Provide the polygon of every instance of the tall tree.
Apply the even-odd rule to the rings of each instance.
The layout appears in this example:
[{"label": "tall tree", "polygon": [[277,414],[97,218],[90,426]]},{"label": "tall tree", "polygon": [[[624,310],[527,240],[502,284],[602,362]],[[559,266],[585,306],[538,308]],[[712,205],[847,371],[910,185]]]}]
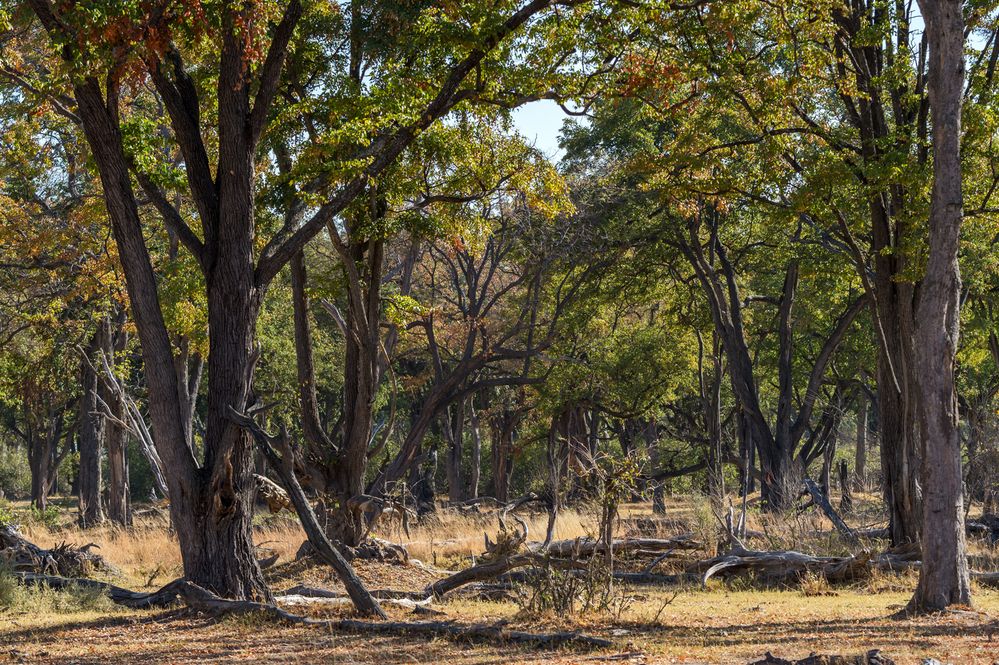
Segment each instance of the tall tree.
[{"label": "tall tree", "polygon": [[929,46],[929,97],[932,115],[933,181],[929,219],[929,254],[918,302],[916,334],[917,383],[921,396],[919,419],[924,445],[922,563],[918,585],[907,609],[913,612],[939,611],[953,604],[970,605],[970,583],[966,552],[958,404],[955,379],[955,361],[958,345],[960,322],[961,277],[958,260],[963,212],[961,148],[961,117],[965,80],[965,26],[963,0],[919,0],[927,31]]},{"label": "tall tree", "polygon": [[[181,5],[157,4],[149,11],[126,4],[109,13],[83,5],[27,0],[64,67],[51,68],[68,72],[69,114],[81,124],[99,173],[141,346],[155,442],[169,475],[172,514],[187,578],[225,596],[237,598],[270,597],[252,549],[251,520],[254,485],[251,472],[252,446],[250,435],[230,418],[230,409],[244,414],[254,401],[255,326],[267,288],[282,267],[325,227],[335,233],[338,217],[366,192],[420,134],[462,102],[491,94],[493,82],[518,83],[525,42],[512,43],[511,37],[530,29],[541,44],[558,24],[552,8],[574,12],[575,0],[536,0],[485,7],[477,3],[454,5],[449,17],[433,8],[378,7],[400,18],[393,43],[400,46],[381,62],[367,62],[369,87],[350,87],[350,75],[333,81],[322,75],[344,69],[342,31],[359,30],[360,10],[343,17],[339,8],[292,0],[273,13],[255,4],[206,6],[204,15]],[[308,94],[312,99],[351,101],[328,116],[327,141],[315,147],[341,158],[333,172],[302,177],[319,185],[296,194],[313,202],[309,217],[284,226],[260,243],[266,220],[258,217],[254,193],[258,172],[266,170],[266,135],[274,118],[275,99],[295,100],[300,90],[282,88],[290,48],[317,54],[328,71],[317,71]],[[174,355],[139,210],[136,185],[201,268],[209,324],[208,387],[203,456],[196,455],[190,433],[184,430],[186,388],[175,370]],[[150,79],[166,116],[167,136],[167,155],[183,167],[171,169],[133,145],[142,123],[141,106],[129,103],[144,93],[130,76]],[[564,61],[565,42],[558,37],[533,65],[555,75]],[[531,94],[547,91],[549,81],[531,83]],[[174,206],[171,189],[183,194],[184,207]],[[187,221],[193,215],[199,223],[197,232]],[[419,74],[413,85],[408,72]]]}]

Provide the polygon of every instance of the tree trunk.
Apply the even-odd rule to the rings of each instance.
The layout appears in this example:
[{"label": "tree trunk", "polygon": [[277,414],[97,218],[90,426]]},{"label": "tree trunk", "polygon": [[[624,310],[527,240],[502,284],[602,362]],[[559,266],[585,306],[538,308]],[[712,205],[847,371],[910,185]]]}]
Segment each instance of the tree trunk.
[{"label": "tree trunk", "polygon": [[79,401],[78,411],[79,445],[78,489],[79,495],[79,524],[81,528],[91,528],[104,522],[104,516],[102,501],[102,472],[101,465],[103,430],[104,419],[100,412],[98,399],[99,381],[96,368],[99,363],[98,353],[106,346],[105,341],[107,335],[104,322],[101,322],[85,350],[85,356],[81,363],[81,382],[82,394]]},{"label": "tree trunk", "polygon": [[[111,389],[108,383],[110,377],[106,377],[100,383],[100,396],[111,417],[105,419],[104,433],[109,472],[108,487],[107,517],[114,523],[124,526],[131,525],[130,491],[127,459],[127,432],[119,423],[125,422],[125,410],[122,395]],[[122,329],[125,319],[122,311],[116,323],[117,330],[106,336],[103,352],[108,365],[113,371],[115,352],[123,348],[127,339],[126,334]],[[103,369],[104,363],[96,364],[99,374]]]},{"label": "tree trunk", "polygon": [[464,499],[464,487],[462,479],[463,471],[462,467],[463,457],[464,422],[464,399],[459,399],[443,412],[441,425],[445,440],[448,446],[446,469],[449,501],[456,503]]},{"label": "tree trunk", "polygon": [[36,437],[29,445],[29,467],[31,475],[31,505],[41,512],[47,509],[47,500],[52,481],[49,474],[51,453],[46,442],[42,441],[40,437]]},{"label": "tree trunk", "polygon": [[515,428],[515,419],[512,410],[505,408],[491,419],[492,444],[491,448],[493,495],[499,502],[505,502],[509,500],[509,487],[513,464],[512,453]]},{"label": "tree trunk", "polygon": [[866,487],[867,436],[868,430],[868,410],[869,404],[866,393],[862,388],[858,394],[858,400],[856,418],[856,447],[855,454],[854,487],[858,492],[864,491]]},{"label": "tree trunk", "polygon": [[827,442],[823,454],[823,462],[821,474],[821,484],[822,492],[828,500],[831,496],[833,487],[832,482],[833,463],[836,450],[837,438],[834,431]]},{"label": "tree trunk", "polygon": [[921,408],[919,423],[924,444],[922,474],[924,488],[922,558],[919,582],[907,609],[918,612],[940,611],[951,605],[970,605],[970,582],[966,554],[958,407],[955,378],[955,361],[959,336],[961,279],[958,261],[963,204],[960,151],[962,98],[965,76],[963,3],[959,0],[920,0],[929,42],[929,93],[932,112],[933,165],[934,173],[929,224],[929,256],[919,298],[916,337],[917,382]]},{"label": "tree trunk", "polygon": [[[108,518],[117,524],[124,526],[131,525],[131,510],[129,472],[127,461],[127,433],[123,428],[113,422],[107,421],[105,428],[105,440],[108,460],[109,480]],[[121,420],[124,415],[122,401],[114,396],[109,395],[106,401],[111,411],[111,415]]]},{"label": "tree trunk", "polygon": [[839,467],[839,482],[841,494],[840,507],[840,513],[847,514],[851,512],[853,507],[853,501],[848,466],[846,460],[840,460]]},{"label": "tree trunk", "polygon": [[[895,319],[889,341],[892,351],[879,351],[878,374],[878,414],[883,490],[886,504],[889,510],[889,528],[892,545],[919,542],[921,521],[920,512],[922,490],[918,478],[918,436],[915,406],[914,378],[911,371],[902,370],[912,359],[906,338],[912,334],[908,331],[911,318],[892,309],[895,314],[881,317],[887,323]],[[885,290],[911,291],[911,285],[889,285]],[[884,303],[891,297],[882,292],[879,296],[879,305],[888,310]],[[897,369],[900,391],[896,386],[889,363]]]},{"label": "tree trunk", "polygon": [[471,461],[469,478],[467,492],[467,496],[472,499],[478,498],[481,473],[481,454],[482,446],[480,422],[478,412],[475,407],[474,396],[469,401],[471,440],[472,445],[471,452]]}]

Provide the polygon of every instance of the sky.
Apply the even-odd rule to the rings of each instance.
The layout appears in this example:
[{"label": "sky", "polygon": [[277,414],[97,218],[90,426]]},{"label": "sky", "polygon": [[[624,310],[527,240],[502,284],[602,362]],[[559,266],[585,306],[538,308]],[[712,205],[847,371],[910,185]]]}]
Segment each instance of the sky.
[{"label": "sky", "polygon": [[564,120],[568,117],[555,102],[548,100],[543,100],[530,103],[520,107],[513,112],[513,122],[518,131],[526,138],[532,142],[550,158],[556,161],[561,158],[563,152],[558,145],[559,134]]}]

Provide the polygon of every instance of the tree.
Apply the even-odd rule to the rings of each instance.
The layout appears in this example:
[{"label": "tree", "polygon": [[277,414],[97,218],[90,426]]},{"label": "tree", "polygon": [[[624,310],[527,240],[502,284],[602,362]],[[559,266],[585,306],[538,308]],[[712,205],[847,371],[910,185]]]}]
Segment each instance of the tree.
[{"label": "tree", "polygon": [[[202,14],[187,7],[159,6],[149,13],[129,5],[111,11],[27,0],[63,67],[41,68],[69,72],[58,99],[71,103],[66,112],[82,126],[100,177],[142,350],[155,443],[168,470],[172,514],[188,579],[229,598],[270,597],[253,552],[250,525],[254,484],[251,475],[252,446],[249,434],[229,417],[230,412],[246,413],[253,400],[252,379],[256,360],[254,327],[272,278],[323,228],[336,232],[335,220],[369,190],[418,135],[462,102],[494,93],[490,86],[514,82],[524,44],[510,37],[528,31],[542,42],[555,24],[553,7],[572,13],[577,3],[546,0],[483,7],[476,3],[453,7],[454,17],[419,8],[399,24],[398,49],[368,66],[367,104],[357,103],[365,91],[349,85],[350,76],[340,76],[331,88],[313,84],[306,92],[313,99],[350,100],[341,121],[325,128],[325,148],[338,157],[335,171],[304,178],[318,186],[297,192],[312,204],[307,219],[278,228],[263,244],[257,242],[268,218],[258,217],[254,191],[259,167],[263,167],[276,99],[293,100],[300,90],[282,88],[289,50],[319,48],[326,71],[313,72],[325,83],[327,73],[340,75],[347,61],[340,50],[364,26],[357,3],[348,17],[324,13],[324,7],[291,0],[273,21],[255,5],[210,7]],[[185,425],[186,388],[174,368],[174,355],[140,214],[136,184],[201,269],[208,314],[207,401],[203,458],[199,459]],[[169,126],[166,150],[155,156],[139,150],[143,113],[141,86],[128,77],[151,80]],[[534,67],[556,74],[563,59],[560,36]],[[530,92],[550,89],[547,80],[533,82]],[[174,206],[170,191],[181,192],[185,207]],[[403,7],[380,8],[402,17]],[[187,221],[192,214],[200,223],[197,232]],[[410,81],[406,71],[419,72],[419,81]],[[155,122],[146,137],[160,135]]]},{"label": "tree", "polygon": [[919,582],[907,609],[911,612],[939,611],[953,604],[970,605],[970,580],[966,554],[958,406],[955,372],[960,323],[961,278],[958,260],[963,210],[961,148],[961,117],[965,80],[965,24],[962,0],[919,0],[926,26],[929,45],[928,86],[932,117],[933,183],[929,221],[929,255],[918,301],[916,335],[917,383],[921,398],[919,423],[924,444],[922,561]]}]

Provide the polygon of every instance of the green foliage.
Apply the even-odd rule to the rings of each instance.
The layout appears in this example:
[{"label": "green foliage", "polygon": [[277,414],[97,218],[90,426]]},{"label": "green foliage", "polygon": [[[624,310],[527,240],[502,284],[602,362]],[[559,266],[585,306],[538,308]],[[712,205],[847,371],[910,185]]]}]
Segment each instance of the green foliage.
[{"label": "green foliage", "polygon": [[30,492],[31,479],[27,456],[22,448],[5,443],[0,442],[0,496],[19,499],[25,498]]},{"label": "green foliage", "polygon": [[0,499],[0,527],[16,526],[17,522],[12,505],[5,500]]},{"label": "green foliage", "polygon": [[61,528],[62,514],[58,507],[54,505],[47,505],[44,509],[40,509],[34,506],[31,506],[26,516],[30,522],[43,526],[52,532]]}]

